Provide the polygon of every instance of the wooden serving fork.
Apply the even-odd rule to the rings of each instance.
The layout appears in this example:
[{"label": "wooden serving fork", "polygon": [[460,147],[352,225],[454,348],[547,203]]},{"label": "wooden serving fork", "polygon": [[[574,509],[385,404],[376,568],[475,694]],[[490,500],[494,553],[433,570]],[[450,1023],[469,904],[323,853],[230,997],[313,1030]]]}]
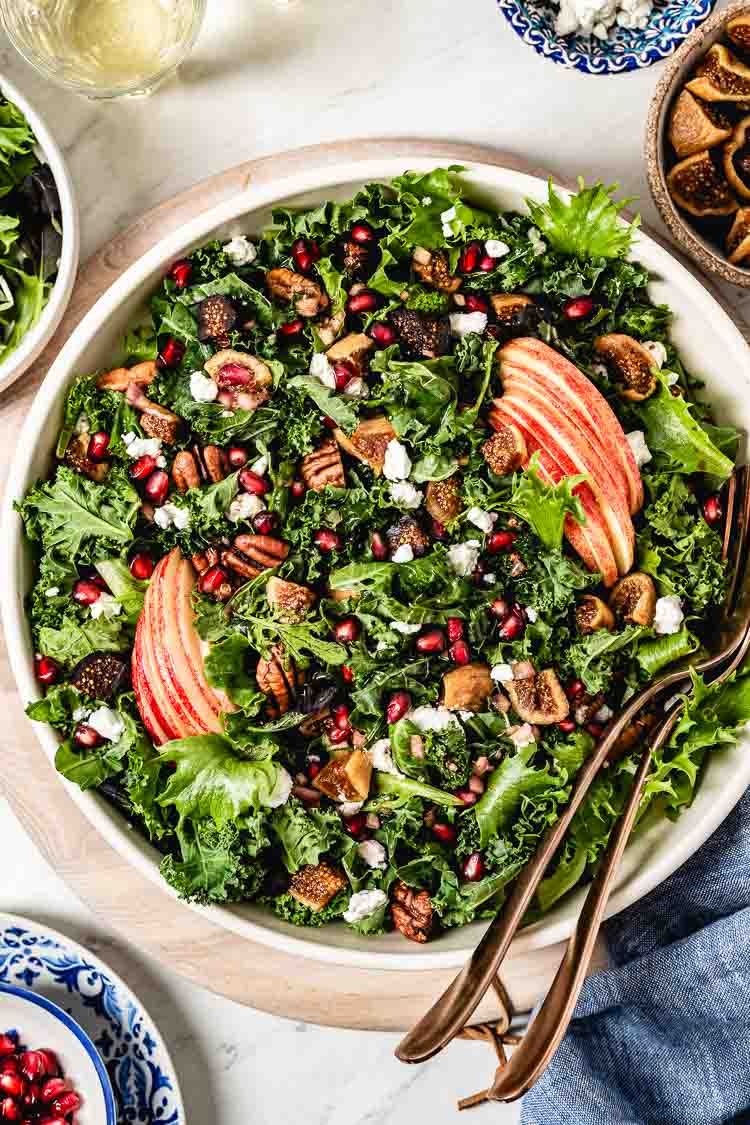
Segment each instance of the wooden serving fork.
[{"label": "wooden serving fork", "polygon": [[[464,967],[435,1004],[401,1041],[395,1052],[400,1061],[415,1063],[426,1061],[445,1047],[466,1025],[493,981],[539,885],[573,818],[618,739],[641,711],[666,694],[688,689],[690,663],[686,663],[638,693],[612,724],[576,777],[570,801],[557,822],[548,829],[536,852],[517,879],[509,896]],[[750,523],[750,470],[745,466],[736,471],[728,484],[723,554],[731,560],[731,572],[725,609],[717,628],[714,653],[691,665],[695,670],[704,675],[718,669],[744,649],[750,629],[750,584],[746,575],[747,540]],[[650,761],[643,766],[646,773]]]}]

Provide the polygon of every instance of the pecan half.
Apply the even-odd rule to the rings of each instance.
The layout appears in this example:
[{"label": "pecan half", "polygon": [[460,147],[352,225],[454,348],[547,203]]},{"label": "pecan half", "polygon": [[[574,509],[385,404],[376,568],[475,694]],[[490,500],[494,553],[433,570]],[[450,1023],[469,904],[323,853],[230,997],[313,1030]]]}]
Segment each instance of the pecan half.
[{"label": "pecan half", "polygon": [[274,576],[268,580],[266,588],[266,595],[268,603],[278,611],[278,619],[286,623],[297,623],[303,620],[309,610],[316,601],[316,594],[306,587]]},{"label": "pecan half", "polygon": [[285,268],[278,268],[269,271],[266,276],[268,287],[273,297],[286,302],[293,302],[297,313],[303,317],[314,317],[330,305],[329,299],[319,284],[302,275]]},{"label": "pecan half", "polygon": [[229,549],[227,549],[221,552],[221,563],[235,574],[248,580],[255,578],[262,573],[264,568],[255,566],[239,552]]},{"label": "pecan half", "polygon": [[374,340],[362,333],[351,333],[336,342],[333,346],[329,348],[326,354],[331,364],[344,363],[351,367],[353,375],[361,375],[365,370],[367,354],[374,348]]},{"label": "pecan half", "polygon": [[64,461],[66,465],[90,479],[100,483],[106,478],[111,465],[107,462],[94,462],[88,456],[88,449],[90,442],[90,433],[81,433],[70,440],[64,455]]},{"label": "pecan half", "polygon": [[209,547],[201,554],[195,554],[191,557],[191,561],[198,574],[202,574],[212,567],[219,563],[219,551],[214,547]]},{"label": "pecan half", "polygon": [[182,419],[171,411],[151,401],[137,384],[132,383],[127,387],[126,396],[128,404],[141,412],[140,423],[143,429],[149,436],[158,438],[166,444],[174,444],[177,440],[182,428]]},{"label": "pecan half", "polygon": [[256,668],[256,679],[259,689],[268,699],[267,709],[270,717],[280,717],[288,712],[297,695],[297,688],[301,685],[302,677],[293,660],[285,655],[282,646],[274,646],[268,659],[260,658]]},{"label": "pecan half", "polygon": [[425,507],[428,513],[435,519],[444,524],[456,518],[464,507],[458,477],[454,475],[442,481],[430,481],[427,486],[425,501]]},{"label": "pecan half", "polygon": [[415,891],[399,880],[395,885],[392,893],[391,914],[395,928],[407,939],[423,944],[427,942],[433,923],[433,908],[429,894],[425,890]]},{"label": "pecan half", "polygon": [[414,270],[425,283],[445,293],[454,293],[459,289],[462,283],[462,279],[450,274],[446,255],[441,251],[435,251],[431,252],[421,247],[417,247],[414,252],[412,262]]},{"label": "pecan half", "polygon": [[203,480],[218,483],[226,478],[228,471],[228,464],[226,454],[220,447],[213,445],[208,445],[203,448],[196,444],[191,448],[198,472]]},{"label": "pecan half", "polygon": [[362,462],[370,466],[376,476],[381,474],[384,466],[385,452],[390,441],[398,436],[388,419],[383,416],[369,419],[360,423],[349,437],[340,429],[334,430],[334,437],[342,449]]},{"label": "pecan half", "polygon": [[187,451],[181,451],[175,457],[172,467],[171,474],[175,485],[180,492],[184,493],[191,489],[200,487],[200,474],[193,454]]},{"label": "pecan half", "polygon": [[308,488],[315,491],[319,491],[329,485],[344,488],[346,483],[343,465],[338,447],[333,439],[328,439],[317,449],[303,458],[300,471],[303,479]]},{"label": "pecan half", "polygon": [[119,367],[99,376],[97,380],[97,387],[102,390],[108,390],[120,392],[125,392],[130,384],[133,383],[141,387],[150,385],[155,379],[157,372],[156,360],[145,361],[130,368]]},{"label": "pecan half", "polygon": [[240,552],[263,569],[269,569],[277,566],[286,559],[289,553],[289,545],[280,539],[269,535],[241,534],[234,538],[233,545]]}]

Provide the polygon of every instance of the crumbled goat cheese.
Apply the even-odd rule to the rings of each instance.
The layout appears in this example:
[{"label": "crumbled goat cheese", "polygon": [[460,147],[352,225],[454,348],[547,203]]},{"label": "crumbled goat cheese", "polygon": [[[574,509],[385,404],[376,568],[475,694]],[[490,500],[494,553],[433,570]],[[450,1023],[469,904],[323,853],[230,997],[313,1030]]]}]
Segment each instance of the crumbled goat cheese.
[{"label": "crumbled goat cheese", "polygon": [[362,842],[357,845],[357,851],[366,864],[371,868],[382,869],[386,868],[386,851],[383,845],[375,840],[370,839]]},{"label": "crumbled goat cheese", "polygon": [[524,607],[524,612],[528,621],[528,622],[532,623],[536,622],[538,618],[538,614],[536,610],[532,607]]},{"label": "crumbled goat cheese", "polygon": [[364,920],[386,905],[388,900],[386,894],[380,890],[367,890],[358,892],[351,896],[348,907],[343,916],[344,920],[349,923],[354,923]]},{"label": "crumbled goat cheese", "polygon": [[639,469],[652,460],[652,455],[647,445],[643,431],[632,431],[625,435],[634,457],[636,464]]},{"label": "crumbled goat cheese", "polygon": [[235,498],[231,503],[227,512],[227,519],[235,524],[252,518],[265,508],[259,496],[248,493],[242,493]]},{"label": "crumbled goat cheese", "polygon": [[393,621],[389,623],[391,629],[405,635],[410,635],[415,634],[422,629],[422,624],[413,624],[397,621]]},{"label": "crumbled goat cheese", "polygon": [[60,593],[59,587],[55,586],[49,588],[45,591],[45,595],[48,599],[56,596]]},{"label": "crumbled goat cheese", "polygon": [[198,402],[205,403],[213,402],[217,398],[219,391],[218,384],[211,378],[202,372],[197,370],[190,375],[190,392],[193,399]]},{"label": "crumbled goat cheese", "polygon": [[442,223],[448,223],[453,221],[457,216],[456,206],[451,206],[450,208],[441,213],[440,218]]},{"label": "crumbled goat cheese", "polygon": [[90,426],[88,418],[85,414],[81,414],[78,418],[74,428],[76,434],[88,433]]},{"label": "crumbled goat cheese", "polygon": [[395,766],[392,757],[390,740],[387,737],[376,741],[369,749],[369,753],[372,761],[373,768],[381,772],[393,774],[399,776],[399,771]]},{"label": "crumbled goat cheese", "polygon": [[534,255],[538,257],[544,255],[547,249],[547,242],[542,238],[541,234],[537,228],[533,227],[529,229],[528,235],[528,239],[531,244]]},{"label": "crumbled goat cheese", "polygon": [[468,510],[466,514],[466,519],[484,532],[490,533],[498,517],[497,513],[488,512],[475,506]]},{"label": "crumbled goat cheese", "polygon": [[452,570],[460,577],[468,577],[476,568],[481,550],[481,543],[477,540],[473,539],[451,546],[447,552],[447,561]]},{"label": "crumbled goat cheese", "polygon": [[525,723],[510,735],[511,740],[518,749],[525,747],[536,741],[533,730],[530,724]]},{"label": "crumbled goat cheese", "polygon": [[334,372],[324,352],[318,352],[313,355],[310,362],[309,371],[310,375],[315,378],[323,385],[332,390],[336,390],[336,381]]},{"label": "crumbled goat cheese", "polygon": [[681,598],[675,594],[657,599],[655,608],[654,627],[655,632],[659,635],[675,634],[680,630],[684,617]]},{"label": "crumbled goat cheese", "polygon": [[109,620],[119,615],[122,609],[121,605],[110,593],[102,592],[95,602],[90,605],[90,614],[93,619],[98,619],[102,617]]},{"label": "crumbled goat cheese", "polygon": [[289,799],[293,785],[293,781],[291,776],[285,768],[279,766],[279,772],[277,776],[274,788],[268,798],[266,807],[273,809],[286,804]]},{"label": "crumbled goat cheese", "polygon": [[124,722],[120,715],[114,710],[105,706],[102,706],[93,711],[87,718],[87,724],[93,728],[101,737],[109,741],[117,741],[123,733],[125,728]]},{"label": "crumbled goat cheese", "polygon": [[414,485],[407,481],[397,481],[390,484],[390,495],[394,503],[403,508],[410,510],[414,510],[420,507],[423,499],[423,495]]},{"label": "crumbled goat cheese", "polygon": [[165,529],[173,525],[178,530],[184,530],[190,525],[190,514],[189,509],[180,507],[170,501],[155,509],[154,521],[160,528]]},{"label": "crumbled goat cheese", "polygon": [[585,36],[593,35],[600,39],[607,39],[609,32],[616,24],[624,28],[646,28],[653,6],[652,0],[560,0],[560,8],[555,27],[557,34],[563,36],[575,33]]},{"label": "crumbled goat cheese", "polygon": [[485,313],[477,311],[470,313],[453,313],[449,314],[450,327],[451,333],[454,337],[462,338],[471,333],[482,334],[487,326],[488,318]]},{"label": "crumbled goat cheese", "polygon": [[166,462],[162,455],[162,441],[157,438],[138,438],[134,432],[130,431],[122,436],[123,443],[126,447],[128,457],[135,459],[145,456],[150,456],[155,458],[158,466],[163,467]]},{"label": "crumbled goat cheese", "polygon": [[254,244],[248,240],[245,235],[236,235],[228,243],[224,244],[223,249],[226,256],[234,266],[243,266],[251,264],[257,258],[257,250]]},{"label": "crumbled goat cheese", "polygon": [[395,563],[405,563],[413,561],[414,557],[413,549],[410,544],[403,544],[397,548],[390,560]]},{"label": "crumbled goat cheese", "polygon": [[338,805],[338,810],[342,817],[346,818],[350,818],[358,814],[363,806],[364,801],[346,801]]},{"label": "crumbled goat cheese", "polygon": [[351,379],[345,386],[343,390],[344,397],[359,399],[367,399],[370,393],[368,385],[363,378],[358,376]]},{"label": "crumbled goat cheese", "polygon": [[613,717],[614,712],[608,705],[604,704],[595,713],[593,717],[597,722],[606,723]]},{"label": "crumbled goat cheese", "polygon": [[395,438],[389,441],[385,451],[383,471],[385,478],[392,481],[407,480],[412,468],[412,463],[405,446]]},{"label": "crumbled goat cheese", "polygon": [[73,711],[72,717],[75,722],[81,722],[88,718],[88,717],[91,712],[89,708],[83,707],[78,707]]},{"label": "crumbled goat cheese", "polygon": [[667,350],[663,343],[656,341],[646,341],[643,345],[652,357],[655,366],[661,369],[664,365],[667,359]]},{"label": "crumbled goat cheese", "polygon": [[675,372],[663,372],[664,379],[669,387],[676,385],[679,381],[679,375]]},{"label": "crumbled goat cheese", "polygon": [[506,663],[502,663],[492,666],[490,674],[492,679],[500,683],[505,683],[513,681],[514,677],[512,666]]},{"label": "crumbled goat cheese", "polygon": [[460,725],[454,713],[444,708],[436,708],[429,706],[421,706],[408,713],[408,717],[422,732],[429,731],[441,731],[451,726]]},{"label": "crumbled goat cheese", "polygon": [[269,465],[269,460],[268,455],[264,454],[256,460],[250,467],[251,471],[257,475],[262,477],[266,475]]},{"label": "crumbled goat cheese", "polygon": [[609,375],[607,367],[601,363],[595,363],[591,365],[593,371],[600,379],[608,379]]},{"label": "crumbled goat cheese", "polygon": [[485,242],[485,251],[488,256],[494,259],[498,259],[504,257],[510,252],[510,248],[507,244],[500,240],[494,239],[490,239]]},{"label": "crumbled goat cheese", "polygon": [[496,580],[496,574],[493,572],[487,572],[482,576],[482,580],[485,584],[489,585],[493,584]]}]

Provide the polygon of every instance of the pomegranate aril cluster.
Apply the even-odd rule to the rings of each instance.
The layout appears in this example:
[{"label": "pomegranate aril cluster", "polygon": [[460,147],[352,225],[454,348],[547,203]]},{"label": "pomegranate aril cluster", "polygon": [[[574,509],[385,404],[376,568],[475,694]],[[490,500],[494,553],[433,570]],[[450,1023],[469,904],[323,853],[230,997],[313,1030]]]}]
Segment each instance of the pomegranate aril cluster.
[{"label": "pomegranate aril cluster", "polygon": [[74,1116],[82,1104],[80,1096],[62,1074],[58,1061],[53,1052],[47,1049],[29,1050],[20,1045],[15,1031],[0,1035],[0,1122],[16,1122],[20,1125],[73,1125]]}]

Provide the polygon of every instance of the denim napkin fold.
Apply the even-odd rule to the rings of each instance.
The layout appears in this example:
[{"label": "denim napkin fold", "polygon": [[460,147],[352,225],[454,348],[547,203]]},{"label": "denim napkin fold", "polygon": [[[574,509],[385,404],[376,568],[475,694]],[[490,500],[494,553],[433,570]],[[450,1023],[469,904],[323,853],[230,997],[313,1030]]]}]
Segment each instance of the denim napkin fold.
[{"label": "denim napkin fold", "polygon": [[644,899],[612,919],[604,926],[612,967],[591,977],[585,984],[570,1029],[547,1072],[523,1102],[522,1125],[713,1125],[750,1122],[750,789],[737,807],[697,854]]}]

